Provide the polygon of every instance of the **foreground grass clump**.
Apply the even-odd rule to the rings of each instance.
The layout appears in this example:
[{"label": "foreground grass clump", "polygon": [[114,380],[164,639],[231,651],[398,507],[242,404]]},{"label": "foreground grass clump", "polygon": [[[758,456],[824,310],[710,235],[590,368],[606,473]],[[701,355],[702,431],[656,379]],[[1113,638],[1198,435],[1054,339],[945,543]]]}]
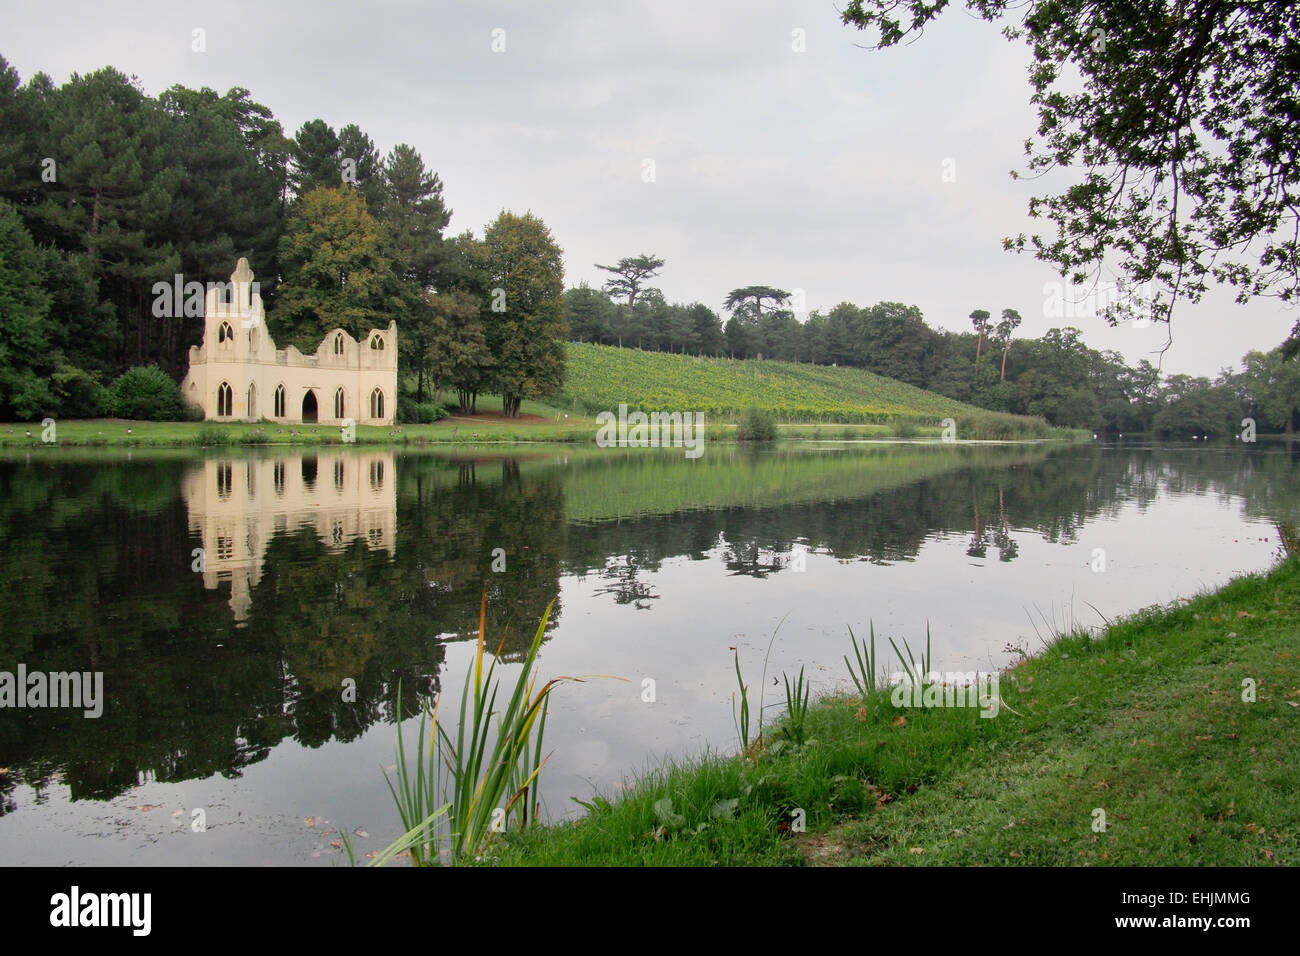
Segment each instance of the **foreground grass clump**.
[{"label": "foreground grass clump", "polygon": [[[498,702],[501,685],[494,675],[501,656],[499,647],[484,672],[486,637],[486,592],[481,601],[478,642],[465,679],[454,737],[438,719],[438,706],[421,718],[414,759],[408,757],[398,723],[396,781],[388,784],[406,832],[370,863],[379,866],[407,851],[414,866],[436,865],[444,849],[452,866],[486,850],[496,835],[505,831],[509,820],[524,830],[537,820],[536,786],[546,759],[542,752],[550,692],[560,683],[582,678],[556,677],[537,690],[535,664],[552,606],[547,606],[509,695]],[[349,840],[346,852],[354,855]]]},{"label": "foreground grass clump", "polygon": [[1246,576],[1183,605],[1140,613],[1095,635],[1070,634],[1001,675],[998,714],[981,718],[978,708],[903,708],[892,706],[889,687],[815,700],[805,716],[801,747],[779,728],[745,758],[714,755],[651,772],[627,784],[619,799],[588,798],[585,819],[508,836],[486,861],[502,865],[779,865],[795,863],[1017,865],[1285,865],[1300,862],[1300,762],[1293,757],[1300,740],[1300,560],[1291,558],[1267,574]]}]

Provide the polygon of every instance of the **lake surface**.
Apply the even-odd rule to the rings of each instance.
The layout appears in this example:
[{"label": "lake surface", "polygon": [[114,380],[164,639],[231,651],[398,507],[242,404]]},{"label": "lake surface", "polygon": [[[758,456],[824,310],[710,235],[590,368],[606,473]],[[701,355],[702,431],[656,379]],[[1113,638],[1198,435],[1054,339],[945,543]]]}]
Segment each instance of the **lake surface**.
[{"label": "lake surface", "polygon": [[[539,674],[623,676],[561,686],[552,699],[542,796],[551,819],[581,812],[569,798],[616,794],[628,776],[665,758],[735,748],[733,651],[772,719],[783,697],[778,675],[804,666],[817,691],[851,687],[842,658],[850,649],[847,627],[922,643],[929,623],[936,670],[994,669],[1058,630],[1186,597],[1270,564],[1281,546],[1275,522],[1300,517],[1299,449],[1283,447],[822,443],[756,450],[714,445],[692,461],[680,449],[462,448],[454,453],[399,450],[110,451],[43,449],[0,457],[0,671],[102,671],[105,712],[95,719],[74,708],[0,708],[0,860],[8,864],[338,864],[337,829],[362,830],[357,853],[383,848],[400,829],[383,773],[393,762],[398,682],[410,744],[421,707],[446,688],[441,713],[455,713],[486,589],[489,631],[516,660],[554,599]],[[190,826],[199,809],[207,829]]]}]

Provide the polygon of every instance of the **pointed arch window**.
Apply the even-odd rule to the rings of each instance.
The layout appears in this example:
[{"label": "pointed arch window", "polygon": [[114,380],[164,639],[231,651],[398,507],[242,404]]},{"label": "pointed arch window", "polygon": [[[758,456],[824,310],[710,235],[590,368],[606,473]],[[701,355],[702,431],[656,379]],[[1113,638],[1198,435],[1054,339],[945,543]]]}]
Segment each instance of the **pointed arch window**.
[{"label": "pointed arch window", "polygon": [[286,396],[285,389],[283,384],[279,384],[276,389],[274,395],[274,413],[275,417],[281,418],[285,417],[286,411]]},{"label": "pointed arch window", "polygon": [[384,418],[384,394],[380,388],[376,387],[372,392],[370,398],[370,408],[371,418],[378,419]]},{"label": "pointed arch window", "polygon": [[334,354],[339,355],[344,355],[344,340],[342,332],[336,334],[334,341]]},{"label": "pointed arch window", "polygon": [[345,404],[344,389],[340,386],[336,391],[334,399],[334,410],[336,419],[341,419],[345,417]]},{"label": "pointed arch window", "polygon": [[217,413],[218,417],[226,417],[233,414],[233,400],[232,389],[228,383],[223,381],[219,386],[217,392]]},{"label": "pointed arch window", "polygon": [[258,415],[257,409],[256,386],[254,383],[250,383],[247,396],[247,416],[250,418],[256,418]]},{"label": "pointed arch window", "polygon": [[232,327],[228,322],[224,321],[220,323],[218,330],[218,344],[227,347],[233,343],[234,336]]},{"label": "pointed arch window", "polygon": [[370,340],[370,348],[376,350],[383,350],[385,346],[382,337],[378,334],[373,334]]}]

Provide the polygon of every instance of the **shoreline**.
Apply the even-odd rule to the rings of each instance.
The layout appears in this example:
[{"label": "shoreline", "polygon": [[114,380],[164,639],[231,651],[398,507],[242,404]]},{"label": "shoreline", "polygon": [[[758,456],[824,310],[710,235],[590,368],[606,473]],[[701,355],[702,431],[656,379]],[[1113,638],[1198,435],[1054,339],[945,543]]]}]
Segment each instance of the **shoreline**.
[{"label": "shoreline", "polygon": [[887,686],[866,695],[836,693],[811,701],[802,746],[794,741],[787,718],[773,725],[746,755],[709,753],[630,777],[619,796],[578,795],[587,815],[506,835],[478,862],[482,865],[1040,865],[1293,865],[1300,862],[1300,766],[1293,758],[1300,734],[1300,558],[1292,556],[1259,573],[1241,575],[1217,590],[1115,621],[1095,635],[1057,635],[1039,651],[1000,672],[1001,704],[994,720],[968,707],[895,707]]},{"label": "shoreline", "polygon": [[[494,419],[476,422],[459,419],[439,423],[380,426],[355,425],[355,441],[344,442],[338,425],[281,425],[274,423],[156,422],[115,419],[56,420],[51,441],[44,441],[42,423],[0,423],[0,449],[67,448],[165,448],[290,447],[402,446],[452,446],[527,443],[565,445],[594,444],[600,427],[594,418],[555,423],[534,421],[513,423]],[[893,426],[876,423],[812,423],[778,423],[782,433],[776,442],[807,441],[890,441],[940,444],[943,429],[937,426]],[[1071,443],[1085,441],[1081,431],[1061,429],[1060,434],[1047,437],[961,438],[952,444],[982,443]],[[703,440],[710,443],[739,444],[736,425],[720,422],[704,424]]]}]

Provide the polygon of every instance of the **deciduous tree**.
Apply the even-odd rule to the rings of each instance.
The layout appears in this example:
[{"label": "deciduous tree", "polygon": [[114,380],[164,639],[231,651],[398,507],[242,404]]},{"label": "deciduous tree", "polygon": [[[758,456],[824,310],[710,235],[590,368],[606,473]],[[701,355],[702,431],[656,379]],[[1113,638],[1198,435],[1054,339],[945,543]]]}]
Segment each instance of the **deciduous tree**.
[{"label": "deciduous tree", "polygon": [[529,213],[520,216],[504,210],[485,232],[483,243],[484,268],[490,294],[481,309],[493,364],[488,377],[488,386],[502,396],[504,416],[518,417],[521,399],[553,396],[562,387],[566,372],[564,343],[568,333],[567,308],[564,297],[562,251],[541,219]]},{"label": "deciduous tree", "polygon": [[[1054,225],[1056,234],[1004,239],[1006,249],[1027,250],[1082,285],[1113,256],[1132,289],[1150,288],[1142,302],[1120,300],[1104,312],[1113,325],[1137,305],[1167,320],[1177,300],[1198,301],[1212,280],[1235,287],[1239,303],[1268,294],[1292,301],[1300,290],[1298,166],[1300,126],[1296,121],[1296,91],[1300,84],[1300,15],[1290,0],[1187,0],[1177,3],[1122,0],[1101,5],[1087,0],[965,0],[968,12],[990,22],[1007,21],[1003,35],[1026,43],[1034,56],[1029,78],[1038,115],[1037,138],[1025,141],[1029,171],[1035,178],[1058,168],[1071,178],[1059,192],[1030,199],[1029,213]],[[954,3],[949,0],[850,0],[841,16],[845,23],[873,33],[876,48],[893,46],[917,34]]]}]

